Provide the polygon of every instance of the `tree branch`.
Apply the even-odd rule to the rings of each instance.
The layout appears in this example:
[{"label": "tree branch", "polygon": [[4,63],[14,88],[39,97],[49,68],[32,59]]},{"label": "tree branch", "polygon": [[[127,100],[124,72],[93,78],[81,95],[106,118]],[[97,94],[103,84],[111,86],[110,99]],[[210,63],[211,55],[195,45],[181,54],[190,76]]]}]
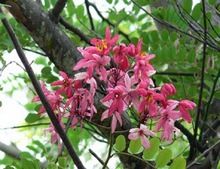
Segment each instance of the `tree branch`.
[{"label": "tree branch", "polygon": [[59,20],[60,15],[64,8],[67,2],[67,0],[57,0],[57,1],[54,7],[51,12],[51,16],[52,20],[53,20],[57,23]]},{"label": "tree branch", "polygon": [[200,142],[202,139],[203,131],[205,126],[205,122],[206,122],[208,116],[209,108],[213,99],[213,97],[215,93],[216,86],[220,76],[220,68],[215,79],[213,85],[209,99],[207,103],[205,113],[204,111],[204,116],[203,121],[204,123],[201,128],[200,138]]},{"label": "tree branch", "polygon": [[[194,140],[196,140],[197,136],[198,129],[199,125],[200,116],[202,112],[203,108],[202,107],[202,101],[204,85],[205,66],[206,60],[206,56],[207,42],[206,44],[207,36],[207,32],[206,15],[205,4],[205,0],[200,1],[202,2],[203,21],[204,25],[204,37],[203,48],[203,52],[202,65],[201,72],[200,87],[198,103],[198,107],[196,117],[195,123],[194,136]],[[190,149],[189,159],[191,160],[195,154],[196,153],[196,149],[197,145],[195,143],[195,147],[191,150]]]},{"label": "tree branch", "polygon": [[[100,17],[100,18],[111,26],[114,27],[116,27],[115,24],[114,24],[103,16],[99,10],[96,5],[88,1],[88,5],[93,7],[96,12]],[[130,40],[128,35],[122,31],[120,30],[118,30],[118,33],[124,36],[128,41],[129,42],[131,42],[131,40]]]},{"label": "tree branch", "polygon": [[176,121],[175,123],[175,127],[179,129],[187,138],[190,145],[190,148],[193,148],[194,144],[193,143],[197,144],[196,145],[196,146],[200,152],[203,152],[205,148],[196,140],[194,142],[194,137],[192,133],[181,124],[180,122]]},{"label": "tree branch", "polygon": [[204,156],[218,145],[220,146],[220,140],[218,140],[218,141],[206,150],[201,154],[193,161],[186,167],[189,168],[198,162],[199,159]]},{"label": "tree branch", "polygon": [[33,71],[29,64],[27,59],[17,38],[12,28],[6,19],[2,19],[2,22],[6,29],[12,41],[20,59],[25,67],[26,70],[38,95],[42,103],[45,108],[48,115],[52,123],[63,142],[66,147],[68,152],[72,159],[74,163],[79,169],[83,169],[85,168],[82,163],[72,146],[64,131],[59,122],[50,105],[42,90],[38,81],[35,76]]},{"label": "tree branch", "polygon": [[[203,39],[199,39],[201,38],[194,35],[184,31],[173,25],[165,21],[161,20],[153,15],[149,12],[146,10],[136,2],[133,0],[131,0],[137,7],[143,10],[143,11],[157,22],[165,26],[178,32],[185,35],[198,41],[202,43],[204,43],[204,40]],[[212,48],[218,51],[220,51],[220,47],[208,42],[205,43],[207,44]]]},{"label": "tree branch", "polygon": [[91,45],[90,40],[86,35],[77,28],[72,25],[71,25],[67,22],[64,20],[65,19],[61,17],[60,19],[60,23],[67,29],[80,37],[81,39],[82,40],[88,44]]},{"label": "tree branch", "polygon": [[197,75],[196,73],[192,73],[178,72],[156,72],[155,76],[156,75],[163,75],[176,76],[188,76],[186,77],[190,76],[188,77],[193,77]]},{"label": "tree branch", "polygon": [[[93,150],[89,149],[89,152],[103,165],[104,165],[104,163],[101,158],[98,157],[98,156]],[[106,167],[108,169],[109,169],[107,165]]]},{"label": "tree branch", "polygon": [[[5,154],[15,159],[20,160],[20,156],[21,150],[20,150],[14,146],[10,145],[10,146],[5,144],[2,142],[0,142],[0,151],[4,152]],[[40,164],[41,168],[46,168],[47,162],[45,161],[46,162],[41,162]]]},{"label": "tree branch", "polygon": [[89,8],[89,4],[88,0],[85,0],[85,2],[87,13],[89,18],[91,29],[92,30],[94,31],[95,29],[92,16]]}]

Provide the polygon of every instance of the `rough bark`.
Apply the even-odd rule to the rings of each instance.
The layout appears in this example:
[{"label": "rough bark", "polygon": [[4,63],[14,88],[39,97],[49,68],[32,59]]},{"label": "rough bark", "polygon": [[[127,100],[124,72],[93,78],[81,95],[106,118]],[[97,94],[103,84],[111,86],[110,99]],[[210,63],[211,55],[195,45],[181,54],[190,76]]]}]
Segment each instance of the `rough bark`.
[{"label": "rough bark", "polygon": [[63,70],[69,74],[72,74],[72,68],[74,64],[77,60],[81,56],[76,47],[69,39],[66,34],[62,31],[58,25],[52,21],[49,16],[46,12],[42,10],[38,3],[37,3],[32,0],[15,0],[17,1],[10,0],[5,1],[0,1],[1,3],[5,3],[11,6],[9,9],[10,13],[15,17],[17,21],[24,25],[26,29],[27,29],[34,40],[56,66],[59,70]]}]

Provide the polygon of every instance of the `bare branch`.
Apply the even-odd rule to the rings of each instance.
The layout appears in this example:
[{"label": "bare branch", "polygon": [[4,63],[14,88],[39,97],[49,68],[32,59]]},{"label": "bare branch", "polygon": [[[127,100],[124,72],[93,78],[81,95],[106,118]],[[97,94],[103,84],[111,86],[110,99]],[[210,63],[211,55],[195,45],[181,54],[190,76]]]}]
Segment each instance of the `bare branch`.
[{"label": "bare branch", "polygon": [[95,29],[92,16],[89,8],[89,4],[88,0],[85,0],[85,2],[87,13],[89,18],[91,29],[92,30],[94,31]]},{"label": "bare branch", "polygon": [[[135,5],[141,9],[148,15],[156,21],[161,24],[180,33],[190,37],[202,43],[204,43],[204,40],[203,39],[199,39],[201,38],[194,35],[184,31],[173,25],[165,21],[161,20],[153,15],[142,7],[136,2],[133,0],[131,0]],[[208,46],[218,51],[220,51],[220,47],[208,42],[205,43],[208,45],[210,45]]]},{"label": "bare branch", "polygon": [[61,17],[60,20],[60,22],[64,27],[80,37],[81,39],[82,40],[86,42],[87,44],[91,45],[90,40],[86,35],[77,28],[72,25],[71,25],[67,22],[64,20],[65,19]]},{"label": "bare branch", "polygon": [[60,124],[49,103],[46,97],[43,92],[39,83],[35,76],[33,71],[29,64],[27,59],[22,49],[21,45],[18,40],[11,26],[5,18],[1,20],[6,29],[12,41],[20,59],[25,67],[26,70],[38,95],[42,103],[45,108],[48,115],[52,123],[60,137],[65,145],[67,149],[67,150],[76,166],[80,169],[85,169],[85,168],[82,163],[72,146],[63,129]]},{"label": "bare branch", "polygon": [[[92,6],[97,13],[100,17],[100,18],[111,26],[114,27],[116,27],[114,23],[113,23],[109,20],[104,17],[99,10],[96,5],[88,1],[88,5]],[[120,30],[118,30],[118,33],[124,36],[128,41],[129,42],[131,42],[131,40],[130,40],[128,35],[122,31]]]},{"label": "bare branch", "polygon": [[[89,152],[103,165],[104,165],[104,163],[101,158],[98,157],[98,156],[93,150],[89,149]],[[108,169],[109,169],[107,165],[106,167]]]},{"label": "bare branch", "polygon": [[59,20],[60,15],[64,8],[67,2],[67,0],[57,0],[57,1],[54,7],[51,12],[51,16],[52,20],[54,20],[56,22],[60,21]]},{"label": "bare branch", "polygon": [[[203,110],[202,105],[202,101],[204,85],[205,68],[206,58],[207,41],[207,28],[206,17],[205,0],[202,0],[203,16],[204,28],[204,37],[203,48],[203,52],[202,65],[201,72],[200,87],[198,103],[198,107],[196,117],[195,123],[194,136],[194,141],[195,141],[197,137],[197,133],[199,125],[200,116]],[[194,154],[195,155],[197,147],[196,143],[195,146],[191,151],[190,149],[189,159],[193,159]]]}]

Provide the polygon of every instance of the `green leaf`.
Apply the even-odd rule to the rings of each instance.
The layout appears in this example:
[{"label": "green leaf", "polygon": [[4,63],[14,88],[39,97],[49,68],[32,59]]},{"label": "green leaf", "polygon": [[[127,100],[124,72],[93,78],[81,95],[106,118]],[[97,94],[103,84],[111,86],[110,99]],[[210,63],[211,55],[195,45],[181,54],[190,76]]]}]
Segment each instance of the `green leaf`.
[{"label": "green leaf", "polygon": [[129,147],[128,152],[132,154],[138,154],[142,152],[143,150],[142,143],[141,145],[141,140],[139,139],[137,140],[131,140],[129,144]]},{"label": "green leaf", "polygon": [[108,3],[111,4],[113,0],[107,0]]},{"label": "green leaf", "polygon": [[31,111],[35,109],[36,105],[36,103],[27,103],[25,106],[25,108],[29,111]]},{"label": "green leaf", "polygon": [[37,58],[36,58],[35,62],[36,64],[45,65],[47,64],[45,57],[39,57]]},{"label": "green leaf", "polygon": [[47,167],[47,169],[57,169],[58,168],[55,163],[50,162]]},{"label": "green leaf", "polygon": [[214,5],[216,2],[216,0],[210,0],[208,1],[210,5]]},{"label": "green leaf", "polygon": [[58,159],[58,163],[61,168],[67,168],[67,159],[64,157],[59,157]]},{"label": "green leaf", "polygon": [[44,76],[47,76],[49,74],[51,74],[51,67],[45,67],[41,70],[42,76],[46,77]]},{"label": "green leaf", "polygon": [[40,141],[36,140],[33,140],[32,143],[38,146],[38,148],[42,149],[43,153],[46,153],[47,150],[46,149],[44,145],[44,143],[43,145]]},{"label": "green leaf", "polygon": [[201,7],[201,3],[198,3],[198,5],[197,3],[193,9],[192,13],[192,17],[196,20],[198,20],[200,18],[202,9]]},{"label": "green leaf", "polygon": [[192,9],[192,4],[193,4],[192,0],[183,0],[182,7],[186,12],[190,13]]},{"label": "green leaf", "polygon": [[171,164],[170,169],[186,169],[186,160],[182,157],[176,157],[178,158],[174,159],[173,163]]},{"label": "green leaf", "polygon": [[145,6],[149,4],[152,0],[135,0],[137,4],[141,6]]},{"label": "green leaf", "polygon": [[77,17],[81,18],[84,14],[84,9],[83,5],[79,5],[76,9],[76,13]]},{"label": "green leaf", "polygon": [[21,165],[23,169],[36,169],[34,163],[33,164],[32,160],[23,158],[21,158]]},{"label": "green leaf", "polygon": [[29,113],[25,119],[26,122],[29,123],[33,123],[39,120],[40,120],[40,116],[38,114],[30,113]]},{"label": "green leaf", "polygon": [[150,141],[150,146],[149,148],[144,150],[143,154],[143,158],[146,160],[149,160],[154,159],[155,156],[159,150],[160,140],[157,138],[152,138]]},{"label": "green leaf", "polygon": [[120,152],[125,150],[126,146],[126,141],[124,136],[123,135],[119,135],[116,139],[114,146],[115,149]]},{"label": "green leaf", "polygon": [[170,149],[165,149],[161,150],[156,158],[156,168],[160,168],[165,166],[171,159],[172,155],[172,153]]}]

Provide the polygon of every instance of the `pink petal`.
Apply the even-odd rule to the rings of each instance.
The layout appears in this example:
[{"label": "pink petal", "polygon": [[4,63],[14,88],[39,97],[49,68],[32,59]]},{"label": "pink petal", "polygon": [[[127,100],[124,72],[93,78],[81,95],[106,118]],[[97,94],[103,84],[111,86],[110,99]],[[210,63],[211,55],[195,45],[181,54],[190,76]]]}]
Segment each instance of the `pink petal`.
[{"label": "pink petal", "polygon": [[122,121],[121,116],[116,110],[115,115],[116,117],[119,122],[120,126],[122,126]]},{"label": "pink petal", "polygon": [[128,91],[129,89],[130,91],[131,85],[131,80],[128,74],[126,72],[125,76],[124,81],[125,79],[125,85]]},{"label": "pink petal", "polygon": [[117,126],[117,120],[114,114],[113,113],[112,119],[111,128],[111,132],[114,133]]},{"label": "pink petal", "polygon": [[66,73],[62,71],[60,71],[59,74],[61,76],[65,79],[68,79],[68,77]]},{"label": "pink petal", "polygon": [[134,133],[130,133],[128,136],[129,139],[132,140],[137,140],[140,136],[138,133],[138,132]]},{"label": "pink petal", "polygon": [[109,117],[108,111],[110,111],[108,109],[106,110],[102,113],[101,121],[102,121],[107,118]]},{"label": "pink petal", "polygon": [[150,143],[147,137],[143,135],[141,137],[140,135],[141,142],[144,148],[146,149],[150,147]]},{"label": "pink petal", "polygon": [[110,40],[111,38],[111,34],[110,29],[107,25],[105,32],[105,38],[106,40]]}]

